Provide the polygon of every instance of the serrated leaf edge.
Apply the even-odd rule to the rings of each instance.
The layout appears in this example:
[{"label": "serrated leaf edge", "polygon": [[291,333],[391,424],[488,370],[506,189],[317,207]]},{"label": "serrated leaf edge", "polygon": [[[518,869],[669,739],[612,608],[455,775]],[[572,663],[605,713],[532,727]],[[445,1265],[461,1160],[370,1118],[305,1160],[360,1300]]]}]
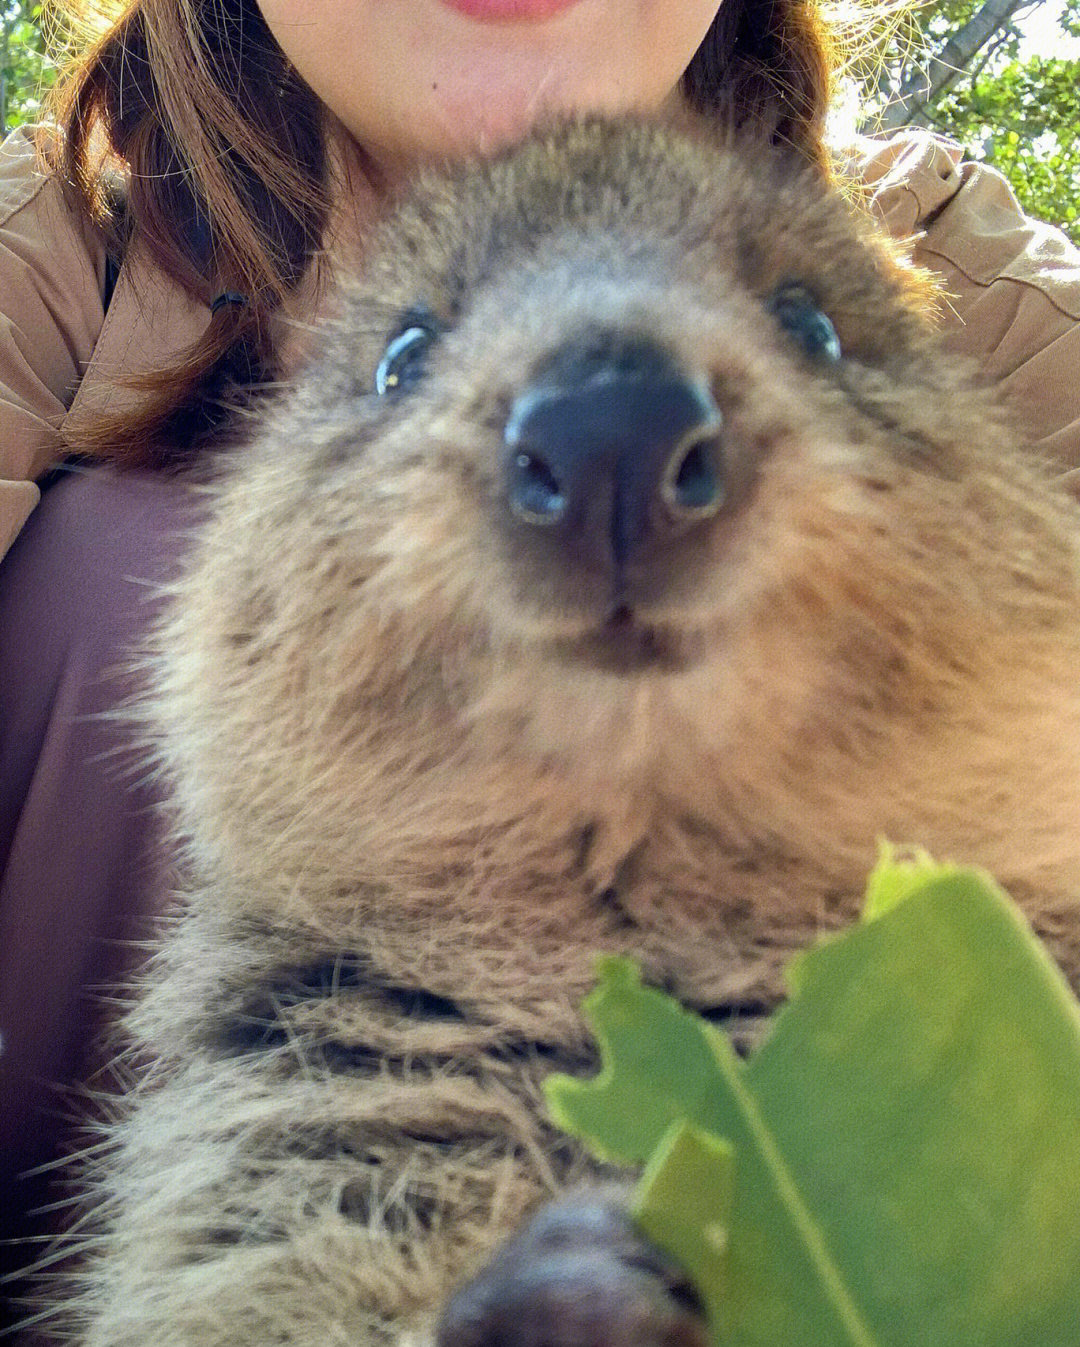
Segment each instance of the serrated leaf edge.
[{"label": "serrated leaf edge", "polygon": [[[702,1034],[711,1049],[719,1080],[727,1083],[783,1205],[817,1273],[852,1347],[882,1347],[864,1322],[829,1251],[824,1235],[811,1215],[742,1074],[742,1067],[729,1040],[717,1027],[692,1015],[682,1005],[678,1006],[694,1030]],[[549,1112],[558,1126],[585,1141],[597,1157],[621,1164],[640,1163],[612,1153],[592,1136],[584,1137],[559,1106],[557,1095],[563,1088],[571,1092],[593,1086],[609,1078],[615,1067],[609,1055],[610,1045],[593,1015],[606,979],[609,987],[656,992],[660,989],[646,987],[637,961],[622,955],[601,955],[594,964],[600,982],[583,1001],[583,1015],[601,1050],[601,1071],[586,1080],[564,1073],[554,1073],[543,1083]],[[683,1113],[683,1122],[706,1131]],[[736,1147],[731,1137],[719,1138]],[[669,994],[659,993],[677,1005]]]}]

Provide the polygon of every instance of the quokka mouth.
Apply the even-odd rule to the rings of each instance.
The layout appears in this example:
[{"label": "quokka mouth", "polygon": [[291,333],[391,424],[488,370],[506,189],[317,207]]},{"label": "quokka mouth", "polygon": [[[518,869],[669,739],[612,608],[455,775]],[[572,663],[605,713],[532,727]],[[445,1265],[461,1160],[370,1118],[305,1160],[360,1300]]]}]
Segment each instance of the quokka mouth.
[{"label": "quokka mouth", "polygon": [[626,603],[614,606],[601,624],[576,634],[560,636],[552,642],[552,648],[560,661],[573,666],[582,666],[613,675],[667,675],[685,672],[698,663],[704,655],[704,642],[700,634],[677,627],[670,623],[650,621],[641,617]]}]

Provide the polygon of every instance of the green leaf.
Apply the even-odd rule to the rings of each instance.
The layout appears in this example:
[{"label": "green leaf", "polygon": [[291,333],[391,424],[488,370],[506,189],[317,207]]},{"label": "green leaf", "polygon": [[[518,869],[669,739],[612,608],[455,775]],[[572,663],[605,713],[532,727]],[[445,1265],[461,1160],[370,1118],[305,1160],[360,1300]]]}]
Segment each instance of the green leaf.
[{"label": "green leaf", "polygon": [[730,1216],[734,1193],[734,1151],[729,1143],[683,1121],[670,1126],[656,1148],[643,1175],[635,1197],[633,1213],[643,1232],[666,1250],[684,1269],[693,1269],[711,1322],[722,1317],[726,1290],[727,1253],[730,1236]]},{"label": "green leaf", "polygon": [[[649,1231],[698,1279],[721,1347],[837,1347],[849,1343],[917,1347],[1076,1347],[1080,1317],[1080,1007],[1012,903],[984,875],[950,868],[928,869],[923,857],[919,879],[875,872],[868,920],[801,958],[795,999],[776,1016],[769,1040],[748,1063],[741,1063],[722,1034],[641,983],[631,965],[608,959],[586,1009],[602,1046],[603,1070],[593,1083],[554,1079],[547,1086],[555,1117],[610,1158],[641,1160],[666,1135],[689,1191],[678,1199],[667,1236],[660,1192],[672,1193],[674,1181],[658,1160],[647,1193]],[[727,1142],[735,1155],[733,1198],[725,1217],[724,1180],[691,1165],[689,1143],[668,1130],[681,1118]],[[722,1266],[687,1235],[688,1213],[708,1185],[715,1193],[716,1216],[702,1222],[729,1232]]]}]

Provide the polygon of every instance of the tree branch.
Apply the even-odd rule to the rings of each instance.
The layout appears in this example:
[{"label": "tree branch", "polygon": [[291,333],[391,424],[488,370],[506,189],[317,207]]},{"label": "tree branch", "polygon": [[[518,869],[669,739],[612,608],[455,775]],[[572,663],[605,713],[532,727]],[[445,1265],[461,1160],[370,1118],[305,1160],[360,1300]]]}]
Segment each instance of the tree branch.
[{"label": "tree branch", "polygon": [[950,36],[937,55],[933,56],[925,67],[915,66],[904,78],[899,88],[886,104],[877,120],[881,129],[890,130],[911,124],[923,107],[937,98],[963,76],[974,57],[1002,28],[1006,27],[1017,10],[1031,7],[1031,0],[987,0],[970,20]]}]

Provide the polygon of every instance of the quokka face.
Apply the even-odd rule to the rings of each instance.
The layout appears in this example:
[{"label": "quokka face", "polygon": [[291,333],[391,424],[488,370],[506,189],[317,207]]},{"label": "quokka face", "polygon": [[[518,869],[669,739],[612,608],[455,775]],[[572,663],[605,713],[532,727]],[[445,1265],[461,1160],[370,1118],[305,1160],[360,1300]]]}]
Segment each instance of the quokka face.
[{"label": "quokka face", "polygon": [[589,863],[596,884],[647,838],[674,826],[726,860],[702,862],[712,884],[733,854],[763,851],[833,866],[834,881],[851,884],[883,832],[994,866],[1007,880],[1057,872],[1050,887],[1068,886],[1076,870],[1063,854],[1060,786],[1074,768],[1076,714],[1070,676],[1077,600],[1074,508],[1029,459],[985,394],[944,354],[924,314],[919,279],[815,175],[766,147],[711,143],[702,130],[596,122],[558,129],[450,178],[432,177],[375,237],[363,279],[345,295],[298,387],[244,450],[188,585],[164,683],[176,759],[197,743],[246,766],[249,801],[194,748],[181,792],[199,814],[192,831],[220,857],[289,883],[311,869],[352,882],[430,873],[432,847],[476,853],[477,827],[491,838],[591,838]]}]

